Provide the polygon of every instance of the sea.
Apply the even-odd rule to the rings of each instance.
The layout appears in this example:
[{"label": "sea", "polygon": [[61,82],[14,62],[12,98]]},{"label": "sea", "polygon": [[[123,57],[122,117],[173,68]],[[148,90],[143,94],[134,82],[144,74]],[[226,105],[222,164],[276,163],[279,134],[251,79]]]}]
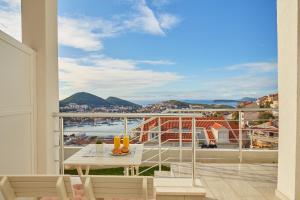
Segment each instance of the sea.
[{"label": "sea", "polygon": [[[81,124],[69,126],[65,126],[64,129],[64,134],[67,135],[75,134],[75,135],[96,136],[106,138],[112,137],[116,135],[123,135],[125,130],[124,122],[122,121],[117,121],[115,120],[110,122],[98,124]],[[215,100],[183,100],[188,103],[210,104],[217,104],[228,105],[234,107],[236,107],[238,102],[236,101],[224,101],[220,100],[216,102]],[[140,123],[141,123],[141,120],[130,120],[128,123],[128,129],[130,130],[136,126]]]},{"label": "sea", "polygon": [[[118,121],[114,121],[101,124],[99,124],[91,125],[93,124],[86,124],[82,125],[82,124],[70,126],[65,126],[64,129],[64,135],[70,135],[74,134],[78,136],[78,135],[93,136],[97,136],[107,138],[112,137],[116,135],[123,135],[125,131],[125,126],[123,121]],[[136,126],[141,123],[141,120],[133,120],[128,122],[128,130],[130,130]]]}]

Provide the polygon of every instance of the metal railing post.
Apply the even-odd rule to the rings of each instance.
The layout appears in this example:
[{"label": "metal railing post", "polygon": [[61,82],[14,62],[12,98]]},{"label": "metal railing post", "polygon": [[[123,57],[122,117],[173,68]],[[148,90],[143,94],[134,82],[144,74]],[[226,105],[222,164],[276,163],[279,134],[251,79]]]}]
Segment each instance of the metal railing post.
[{"label": "metal railing post", "polygon": [[242,133],[243,119],[243,114],[240,110],[239,113],[239,162],[242,163],[242,156],[243,158],[242,151],[243,140],[242,135],[243,137]]},{"label": "metal railing post", "polygon": [[161,152],[161,119],[159,116],[158,121],[158,128],[159,136],[158,134],[159,138],[158,136],[159,142],[159,171],[161,171],[161,159],[162,161]]},{"label": "metal railing post", "polygon": [[180,149],[179,154],[179,159],[181,163],[182,161],[182,119],[180,116],[179,121],[179,149],[180,147],[179,151]]},{"label": "metal railing post", "polygon": [[60,117],[59,120],[59,140],[60,156],[60,172],[63,176],[64,172],[64,121],[63,117]]},{"label": "metal railing post", "polygon": [[252,129],[250,132],[250,148],[253,148],[253,138],[254,132]]},{"label": "metal railing post", "polygon": [[128,134],[128,119],[126,116],[124,119],[124,126],[125,130],[124,135],[127,136]]},{"label": "metal railing post", "polygon": [[196,174],[195,170],[196,158],[196,149],[195,145],[196,139],[195,141],[196,129],[196,120],[194,116],[192,119],[192,184],[194,188],[196,186],[195,182],[196,182],[195,178]]}]

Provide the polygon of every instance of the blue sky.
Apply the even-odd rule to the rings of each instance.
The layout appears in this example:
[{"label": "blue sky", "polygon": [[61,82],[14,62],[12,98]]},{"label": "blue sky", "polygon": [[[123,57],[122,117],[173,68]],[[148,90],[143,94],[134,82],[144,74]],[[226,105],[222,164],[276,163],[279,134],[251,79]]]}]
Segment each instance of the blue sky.
[{"label": "blue sky", "polygon": [[[236,99],[246,96],[257,97],[277,91],[277,49],[276,18],[276,0],[125,0],[59,0],[59,56],[60,78],[60,99],[79,91],[90,92],[102,97],[115,96],[135,101],[177,99]],[[12,21],[1,17],[16,13],[16,5],[18,0],[0,0],[0,22],[8,27],[13,26],[6,21]]]}]

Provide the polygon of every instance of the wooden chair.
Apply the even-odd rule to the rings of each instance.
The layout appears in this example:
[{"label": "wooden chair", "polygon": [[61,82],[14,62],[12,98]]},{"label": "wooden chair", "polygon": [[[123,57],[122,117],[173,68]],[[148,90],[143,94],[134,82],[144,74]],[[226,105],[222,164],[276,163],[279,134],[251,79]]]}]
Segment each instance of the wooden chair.
[{"label": "wooden chair", "polygon": [[55,176],[37,175],[35,176],[4,176],[0,183],[0,190],[4,196],[5,200],[14,200],[20,197],[30,197],[36,198],[48,196],[54,197],[58,197],[62,199],[67,200],[74,195],[73,193],[69,176]]},{"label": "wooden chair", "polygon": [[94,200],[98,198],[120,198],[120,199],[124,198],[145,199],[145,200],[154,198],[153,181],[153,177],[137,176],[130,176],[132,177],[124,176],[87,176],[81,178],[84,182],[85,195],[87,196],[87,199]]},{"label": "wooden chair", "polygon": [[[0,191],[0,200],[4,200],[3,196],[1,192],[1,189]],[[4,176],[0,176],[0,184],[2,179],[3,177]]]}]

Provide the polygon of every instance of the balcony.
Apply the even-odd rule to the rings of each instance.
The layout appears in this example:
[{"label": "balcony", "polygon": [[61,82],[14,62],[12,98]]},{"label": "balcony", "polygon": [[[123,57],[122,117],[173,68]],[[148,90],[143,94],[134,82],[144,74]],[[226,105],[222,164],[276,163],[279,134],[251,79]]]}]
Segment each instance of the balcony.
[{"label": "balcony", "polygon": [[[179,114],[177,110],[168,110],[162,113],[64,113],[54,114],[54,118],[59,119],[60,125],[54,133],[57,138],[56,152],[59,152],[59,157],[56,161],[60,167],[60,171],[63,175],[66,169],[76,169],[76,166],[65,166],[64,161],[71,157],[89,143],[95,143],[98,139],[108,143],[113,143],[113,137],[104,132],[90,128],[104,126],[110,119],[112,124],[120,122],[122,126],[119,134],[130,135],[131,144],[143,144],[144,148],[142,155],[142,161],[140,165],[140,170],[136,175],[142,175],[154,169],[154,181],[167,180],[171,192],[183,179],[190,182],[190,188],[200,188],[196,183],[199,178],[201,187],[206,194],[206,199],[239,199],[243,198],[274,199],[277,179],[278,130],[277,125],[278,118],[272,119],[256,119],[248,118],[248,113],[271,112],[278,112],[273,109],[250,109],[212,110],[203,110],[181,110]],[[89,169],[92,174],[98,174],[106,166],[100,166]],[[170,171],[161,170],[165,166],[169,167]],[[133,121],[137,123],[129,128],[129,124]],[[233,112],[239,116],[232,118]],[[220,128],[220,132],[216,132],[216,128]],[[156,188],[160,189],[159,182]],[[219,117],[211,117],[217,114]],[[73,128],[69,129],[70,123]],[[82,140],[86,142],[77,143]],[[206,134],[210,131],[211,135]]]},{"label": "balcony", "polygon": [[[243,130],[238,132],[238,139],[231,140],[238,143],[217,144],[217,148],[205,148],[215,146],[215,140],[224,139],[215,136],[213,132],[197,130],[197,115],[189,114],[175,113],[176,118],[185,117],[191,119],[195,118],[193,125],[186,130],[183,126],[181,134],[179,127],[173,131],[173,135],[179,136],[165,141],[161,136],[163,130],[152,129],[152,141],[145,145],[143,160],[144,169],[157,165],[158,169],[155,175],[162,178],[170,172],[159,171],[159,166],[169,165],[174,176],[183,175],[190,180],[191,184],[197,183],[199,177],[206,190],[207,199],[225,199],[228,194],[230,199],[240,199],[244,197],[248,199],[276,199],[273,195],[277,168],[278,172],[276,191],[276,196],[282,199],[300,199],[299,168],[299,107],[299,40],[299,1],[295,0],[288,1],[278,0],[277,5],[278,49],[278,77],[280,126],[278,142],[279,150],[277,150],[276,135],[270,134],[268,140],[260,133],[247,133],[244,144]],[[17,41],[8,35],[0,31],[0,56],[1,60],[0,77],[1,88],[0,109],[0,129],[1,133],[0,148],[0,175],[1,183],[14,182],[16,177],[5,177],[11,174],[22,176],[26,173],[33,176],[26,180],[33,181],[40,178],[37,174],[41,174],[42,178],[50,176],[51,194],[55,194],[56,182],[60,187],[64,181],[70,195],[70,182],[67,176],[57,175],[64,172],[64,160],[83,147],[64,147],[62,135],[64,128],[62,122],[58,127],[57,122],[65,117],[75,117],[70,115],[53,114],[58,112],[58,85],[57,8],[56,1],[34,1],[22,0],[22,42]],[[110,117],[125,118],[124,114],[116,115],[89,114],[85,117]],[[150,117],[170,117],[170,113],[158,115],[154,114],[148,115],[143,113],[137,118]],[[138,186],[147,181],[140,179],[136,179]],[[20,189],[24,191],[29,186],[22,183]],[[179,166],[175,172],[176,162],[186,166]],[[187,139],[183,138],[185,134],[194,136]],[[195,137],[197,132],[205,137]],[[127,115],[127,118],[136,117],[133,115]],[[180,180],[176,176],[173,180]],[[41,184],[34,184],[37,188]],[[77,113],[78,117],[84,116]],[[89,178],[85,180],[89,184]],[[81,184],[78,188],[83,189]],[[98,177],[106,180],[105,177]],[[245,186],[250,190],[245,190]]]}]

